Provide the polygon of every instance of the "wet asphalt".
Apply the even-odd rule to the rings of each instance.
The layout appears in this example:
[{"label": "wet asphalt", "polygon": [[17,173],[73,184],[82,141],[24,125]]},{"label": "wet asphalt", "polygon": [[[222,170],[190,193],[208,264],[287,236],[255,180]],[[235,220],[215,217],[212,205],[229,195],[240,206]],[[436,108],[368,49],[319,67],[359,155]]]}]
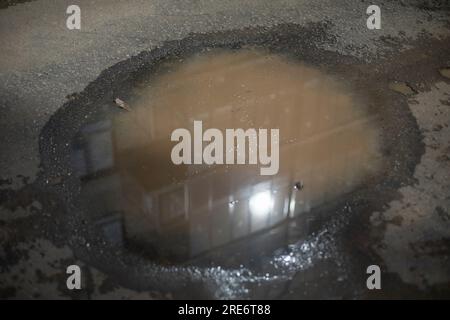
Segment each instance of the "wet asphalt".
[{"label": "wet asphalt", "polygon": [[[14,5],[0,11],[0,37],[5,44],[0,51],[0,105],[1,109],[0,203],[1,251],[0,297],[9,298],[249,298],[278,299],[321,298],[450,298],[450,217],[449,106],[450,82],[445,70],[450,66],[449,11],[443,6],[428,7],[419,1],[409,3],[381,2],[383,28],[375,31],[365,28],[365,2],[343,1],[339,6],[330,1],[248,2],[152,2],[81,1],[83,30],[71,32],[64,27],[66,2],[41,0]],[[110,118],[121,111],[112,102],[115,96],[128,97],[133,87],[145,73],[150,73],[165,59],[182,58],[213,48],[237,49],[248,47],[261,47],[315,67],[341,80],[353,88],[377,117],[383,133],[383,154],[387,160],[382,176],[372,177],[352,193],[266,232],[179,265],[153,262],[138,248],[116,248],[100,237],[83,208],[79,183],[71,173],[69,146],[81,126],[94,119]],[[65,288],[65,266],[74,263],[82,265],[84,291],[72,292]],[[374,263],[383,270],[383,290],[373,291],[366,289],[366,267]]]}]

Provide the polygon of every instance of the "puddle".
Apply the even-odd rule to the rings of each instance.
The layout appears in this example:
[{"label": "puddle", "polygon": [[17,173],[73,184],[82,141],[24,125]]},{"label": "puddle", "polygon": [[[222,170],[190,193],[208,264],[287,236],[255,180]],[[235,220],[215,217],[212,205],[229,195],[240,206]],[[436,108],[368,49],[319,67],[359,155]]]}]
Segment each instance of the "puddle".
[{"label": "puddle", "polygon": [[[157,261],[184,261],[271,227],[335,199],[357,187],[364,179],[376,172],[380,165],[378,134],[374,119],[349,91],[336,81],[317,70],[291,61],[278,55],[252,50],[227,51],[214,50],[183,60],[167,61],[155,74],[140,82],[126,102],[133,111],[122,111],[111,120],[99,121],[83,126],[72,144],[72,167],[82,182],[81,195],[89,213],[109,241],[115,244],[137,246]],[[170,158],[171,150],[176,143],[170,140],[171,132],[178,128],[186,128],[192,132],[194,119],[203,121],[203,129],[216,128],[223,131],[228,128],[278,128],[280,132],[280,167],[277,175],[267,176],[259,175],[259,165],[174,165]]]}]

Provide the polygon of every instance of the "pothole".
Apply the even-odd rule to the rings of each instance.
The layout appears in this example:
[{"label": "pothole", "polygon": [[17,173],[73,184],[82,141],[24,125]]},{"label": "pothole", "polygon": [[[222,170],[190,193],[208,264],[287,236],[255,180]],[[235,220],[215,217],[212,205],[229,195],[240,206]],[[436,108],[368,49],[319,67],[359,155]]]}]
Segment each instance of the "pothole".
[{"label": "pothole", "polygon": [[[216,50],[192,56],[185,60],[167,61],[157,73],[136,84],[127,100],[130,112],[123,111],[112,119],[93,122],[82,127],[74,142],[72,157],[73,172],[81,179],[82,197],[92,219],[101,224],[110,240],[117,244],[132,243],[145,249],[157,261],[164,259],[179,261],[188,260],[215,248],[246,237],[309,211],[351,191],[367,177],[377,172],[381,162],[378,133],[373,115],[346,89],[335,80],[317,70],[264,51],[246,49],[237,51]],[[195,158],[194,140],[200,141],[204,154],[208,145],[202,133],[212,128],[224,133],[228,129],[258,130],[275,128],[279,131],[279,169],[272,175],[261,175],[261,165],[255,164],[228,165],[219,155],[215,164],[174,164],[170,156],[176,143],[171,140],[171,133],[180,128],[185,128],[190,132],[188,153]],[[230,143],[218,135],[214,152],[226,157],[239,146],[227,147]],[[254,142],[247,136],[242,151],[247,159],[258,154],[258,141]],[[194,132],[194,121],[201,121],[202,132]]]},{"label": "pothole", "polygon": [[[122,62],[106,70],[80,94],[73,95],[70,101],[54,115],[41,133],[42,174],[37,182],[56,194],[65,205],[66,212],[53,212],[53,218],[65,226],[68,241],[78,257],[119,280],[124,286],[168,290],[176,297],[188,297],[189,287],[195,288],[199,296],[244,297],[249,286],[285,281],[295,273],[331,256],[338,267],[333,278],[345,278],[350,271],[343,267],[342,252],[336,249],[342,238],[338,233],[350,218],[368,215],[392,199],[399,186],[411,182],[412,171],[421,154],[420,135],[403,97],[388,90],[388,81],[372,81],[374,75],[369,68],[361,67],[355,59],[320,50],[307,44],[326,41],[323,27],[312,26],[306,29],[291,25],[283,25],[263,32],[250,29],[203,35],[194,35],[181,41],[168,42],[162,47]],[[261,164],[244,165],[206,164],[173,165],[170,155],[176,142],[170,141],[170,135],[176,128],[185,128],[193,134],[193,120],[202,120],[203,132],[213,127],[224,133],[227,128],[280,129],[279,170],[274,176],[260,175]],[[118,108],[114,101],[117,97],[126,104],[126,108]]]}]

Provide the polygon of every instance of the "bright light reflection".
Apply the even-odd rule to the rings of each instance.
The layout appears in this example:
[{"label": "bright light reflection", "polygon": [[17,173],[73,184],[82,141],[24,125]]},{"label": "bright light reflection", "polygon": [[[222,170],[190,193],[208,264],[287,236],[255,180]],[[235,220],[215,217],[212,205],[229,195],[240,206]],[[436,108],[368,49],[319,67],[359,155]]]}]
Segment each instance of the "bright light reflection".
[{"label": "bright light reflection", "polygon": [[259,216],[263,216],[266,215],[272,210],[273,206],[273,202],[274,202],[270,192],[268,191],[264,191],[251,196],[249,203],[251,213]]}]

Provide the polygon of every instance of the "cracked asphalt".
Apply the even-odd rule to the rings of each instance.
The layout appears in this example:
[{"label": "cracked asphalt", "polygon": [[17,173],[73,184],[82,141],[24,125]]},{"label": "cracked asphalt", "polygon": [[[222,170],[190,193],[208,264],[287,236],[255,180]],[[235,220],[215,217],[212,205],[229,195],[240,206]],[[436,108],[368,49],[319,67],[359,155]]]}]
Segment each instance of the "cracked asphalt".
[{"label": "cracked asphalt", "polygon": [[[91,299],[257,298],[272,299],[326,298],[330,299],[399,298],[450,298],[450,9],[445,1],[378,1],[382,15],[382,30],[367,30],[365,11],[370,1],[293,1],[156,1],[118,0],[76,1],[81,9],[81,30],[67,30],[65,22],[67,16],[65,12],[71,1],[36,0],[23,2],[7,1],[0,11],[0,298]],[[364,191],[365,199],[351,206],[342,205],[333,218],[316,218],[312,226],[305,229],[289,224],[292,236],[288,245],[276,248],[241,266],[222,258],[214,266],[203,260],[181,266],[153,265],[133,256],[123,260],[109,257],[97,259],[98,252],[108,250],[107,246],[97,246],[84,230],[64,192],[74,189],[54,187],[51,180],[53,148],[57,148],[66,141],[51,135],[50,129],[71,121],[70,105],[79,109],[75,117],[83,117],[87,109],[78,99],[97,98],[91,88],[103,88],[98,96],[107,91],[105,83],[126,80],[109,78],[111,72],[127,76],[127,67],[147,62],[147,53],[181,43],[187,37],[194,46],[217,39],[225,42],[247,37],[250,42],[266,33],[281,38],[286,30],[296,30],[301,34],[287,38],[286,49],[297,45],[298,52],[307,51],[310,63],[331,70],[356,83],[365,77],[376,84],[363,84],[384,102],[383,115],[399,118],[385,121],[391,126],[399,123],[398,136],[389,137],[390,144],[416,139],[417,145],[398,146],[399,152],[413,152],[390,168],[401,173],[393,188],[384,186],[372,194],[389,194],[378,198],[370,197],[372,190]],[[65,269],[70,263],[82,266],[84,291],[70,293],[65,286]],[[382,269],[382,290],[374,292],[365,289],[365,267],[377,263]],[[215,254],[225,258],[233,248]],[[274,42],[283,49],[283,41]]]}]

